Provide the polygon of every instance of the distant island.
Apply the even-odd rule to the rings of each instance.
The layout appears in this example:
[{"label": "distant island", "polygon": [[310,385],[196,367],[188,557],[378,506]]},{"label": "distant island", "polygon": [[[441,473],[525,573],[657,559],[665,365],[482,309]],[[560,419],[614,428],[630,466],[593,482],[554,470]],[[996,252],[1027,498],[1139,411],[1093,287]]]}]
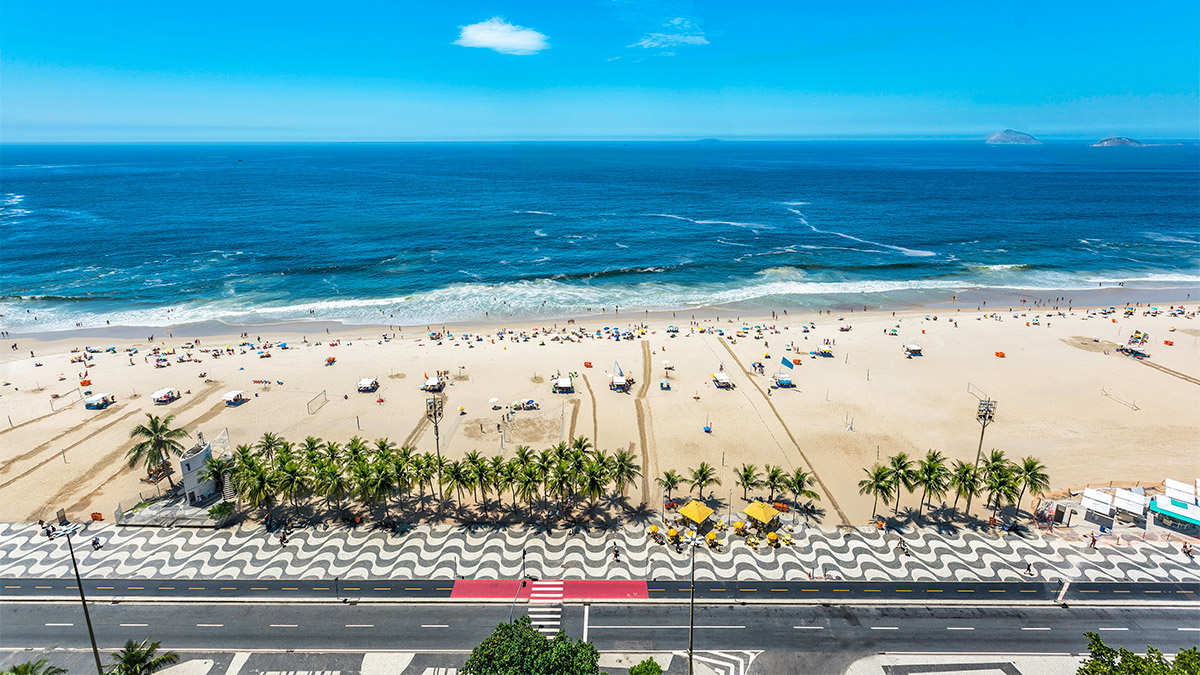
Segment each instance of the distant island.
[{"label": "distant island", "polygon": [[1117,146],[1144,147],[1146,144],[1130,138],[1124,137],[1109,137],[1092,144],[1092,147],[1110,147]]},{"label": "distant island", "polygon": [[986,143],[997,145],[1034,145],[1043,144],[1040,140],[1029,134],[1009,129],[994,134],[987,138]]}]

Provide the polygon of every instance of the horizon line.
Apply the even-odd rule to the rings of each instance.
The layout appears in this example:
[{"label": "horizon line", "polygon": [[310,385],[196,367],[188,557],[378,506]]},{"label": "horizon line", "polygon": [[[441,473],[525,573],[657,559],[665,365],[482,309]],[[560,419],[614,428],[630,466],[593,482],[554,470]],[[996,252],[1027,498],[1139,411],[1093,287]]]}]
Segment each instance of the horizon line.
[{"label": "horizon line", "polygon": [[[0,141],[0,146],[98,145],[249,145],[324,144],[475,144],[534,143],[726,143],[874,142],[986,142],[987,136],[952,136],[806,137],[731,136],[727,137],[632,137],[486,138],[388,139],[221,139],[199,140],[174,139],[138,140],[129,139],[115,140],[36,140]],[[1147,144],[1200,144],[1200,137],[1146,137],[1110,136],[1089,137],[1071,136],[1036,136],[1042,143],[1088,143],[1110,138],[1127,138]],[[1034,144],[996,144],[1001,145],[1038,145]]]}]

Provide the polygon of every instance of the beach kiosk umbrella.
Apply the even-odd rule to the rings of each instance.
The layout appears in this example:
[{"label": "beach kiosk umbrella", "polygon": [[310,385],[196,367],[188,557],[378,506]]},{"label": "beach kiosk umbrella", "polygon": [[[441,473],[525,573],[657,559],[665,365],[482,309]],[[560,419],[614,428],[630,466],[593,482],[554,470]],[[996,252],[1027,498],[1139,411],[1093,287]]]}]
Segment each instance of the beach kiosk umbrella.
[{"label": "beach kiosk umbrella", "polygon": [[699,500],[693,499],[678,510],[679,514],[699,525],[709,518],[714,513],[713,509],[705,505]]},{"label": "beach kiosk umbrella", "polygon": [[755,501],[741,511],[750,518],[764,525],[770,524],[778,514],[778,511],[771,506],[761,501]]}]

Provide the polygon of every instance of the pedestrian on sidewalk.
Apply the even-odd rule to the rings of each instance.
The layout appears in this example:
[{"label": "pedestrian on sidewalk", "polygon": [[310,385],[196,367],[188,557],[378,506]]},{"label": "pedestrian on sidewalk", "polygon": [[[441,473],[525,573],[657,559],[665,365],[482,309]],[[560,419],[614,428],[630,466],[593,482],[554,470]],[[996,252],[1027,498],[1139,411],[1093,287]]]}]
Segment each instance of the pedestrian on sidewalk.
[{"label": "pedestrian on sidewalk", "polygon": [[1034,571],[1032,570],[1032,566],[1031,562],[1027,562],[1026,574],[1030,576],[1034,576]]},{"label": "pedestrian on sidewalk", "polygon": [[1097,549],[1097,538],[1095,534],[1091,532],[1090,538],[1091,536],[1089,547],[1094,550]]}]

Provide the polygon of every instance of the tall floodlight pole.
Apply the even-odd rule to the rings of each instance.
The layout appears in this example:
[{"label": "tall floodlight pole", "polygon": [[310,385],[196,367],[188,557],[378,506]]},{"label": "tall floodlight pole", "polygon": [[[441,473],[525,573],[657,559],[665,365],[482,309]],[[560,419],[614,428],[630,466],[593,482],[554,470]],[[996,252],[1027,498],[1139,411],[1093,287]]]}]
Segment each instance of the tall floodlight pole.
[{"label": "tall floodlight pole", "polygon": [[78,589],[80,596],[95,663],[98,675],[104,675],[100,659],[88,608],[74,552],[69,527],[66,531],[66,536]]},{"label": "tall floodlight pole", "polygon": [[683,538],[683,542],[691,549],[691,556],[690,589],[689,612],[689,633],[688,656],[688,671],[689,675],[693,675],[694,617],[695,566],[695,557],[696,549],[703,540],[698,534],[690,533]]},{"label": "tall floodlight pole", "polygon": [[[978,472],[982,451],[984,436],[987,427],[994,419],[996,402],[988,398],[979,401],[977,413],[977,420],[981,426],[981,430],[976,459],[974,465],[974,472]],[[969,513],[972,498],[974,494],[968,494],[968,500],[966,506],[966,512]]]},{"label": "tall floodlight pole", "polygon": [[443,399],[440,397],[432,397],[427,399],[427,406],[426,417],[433,424],[435,433],[435,448],[437,456],[437,466],[439,497],[439,507],[438,511],[440,519],[444,502],[444,493],[442,483],[442,458],[440,454],[440,446],[439,423],[443,416]]}]

